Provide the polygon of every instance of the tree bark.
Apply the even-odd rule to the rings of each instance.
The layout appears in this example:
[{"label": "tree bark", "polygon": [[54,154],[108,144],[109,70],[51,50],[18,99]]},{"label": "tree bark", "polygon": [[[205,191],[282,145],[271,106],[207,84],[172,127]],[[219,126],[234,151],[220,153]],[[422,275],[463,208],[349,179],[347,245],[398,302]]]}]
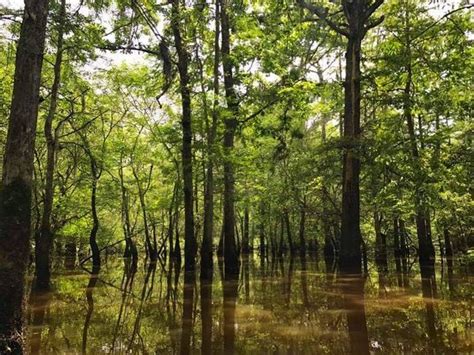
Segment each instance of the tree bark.
[{"label": "tree bark", "polygon": [[148,218],[145,196],[149,186],[150,181],[152,174],[153,165],[151,165],[148,181],[148,186],[144,189],[140,181],[136,171],[132,166],[132,170],[138,189],[139,199],[142,212],[143,223],[144,225],[145,241],[147,249],[148,255],[151,261],[156,261],[158,257],[156,247],[156,243],[152,244],[151,239]]},{"label": "tree bark", "polygon": [[101,261],[100,256],[100,251],[97,242],[97,234],[99,227],[99,221],[98,217],[96,200],[97,190],[98,177],[97,166],[94,158],[90,154],[91,162],[90,161],[92,177],[91,188],[91,198],[90,202],[92,219],[93,224],[90,232],[89,241],[90,246],[92,254],[92,259],[94,267],[100,268]]},{"label": "tree bark", "polygon": [[242,237],[242,245],[241,249],[243,254],[249,254],[250,252],[250,237],[249,222],[250,224],[249,218],[250,220],[249,214],[249,210],[247,206],[244,210],[243,230]]},{"label": "tree bark", "polygon": [[301,257],[305,257],[306,253],[306,246],[305,233],[306,213],[306,207],[304,203],[300,208],[300,216],[299,233],[300,253]]},{"label": "tree bark", "polygon": [[328,11],[317,5],[307,3],[303,0],[298,0],[299,4],[310,11],[321,19],[331,28],[347,38],[344,92],[344,108],[343,141],[344,145],[343,162],[343,182],[341,241],[339,259],[341,271],[357,274],[361,273],[361,250],[362,238],[360,230],[360,161],[358,151],[360,147],[360,109],[361,73],[360,69],[361,53],[361,44],[366,32],[381,22],[383,18],[373,21],[369,21],[372,15],[383,2],[383,0],[376,0],[372,2],[365,0],[342,1],[342,9],[346,18],[346,24],[342,25],[333,22],[328,16]]},{"label": "tree bark", "polygon": [[7,138],[4,156],[2,183],[0,195],[0,338],[0,353],[10,348],[13,353],[22,351],[23,345],[22,329],[23,325],[23,306],[24,278],[30,252],[32,180],[33,171],[34,149],[39,100],[39,91],[43,58],[48,6],[48,0],[25,0],[25,8],[16,57],[14,83]]},{"label": "tree bark", "polygon": [[224,162],[223,166],[224,170],[224,216],[223,220],[224,226],[224,249],[225,273],[229,272],[233,274],[238,273],[239,270],[238,253],[235,236],[235,213],[234,206],[235,192],[234,169],[232,158],[235,131],[237,127],[238,103],[234,87],[233,68],[232,60],[230,56],[230,28],[228,12],[228,0],[220,0],[221,18],[222,45],[221,46],[224,78],[225,95],[229,114],[224,121]]},{"label": "tree bark", "polygon": [[219,0],[216,0],[215,7],[215,22],[214,45],[213,85],[213,91],[214,97],[212,113],[212,121],[211,126],[208,132],[208,146],[207,159],[206,180],[204,202],[204,215],[203,240],[201,250],[201,278],[212,279],[213,265],[212,257],[213,251],[214,207],[214,143],[217,130],[218,117],[219,77],[220,49],[219,43],[220,25],[219,17],[220,13]]},{"label": "tree bark", "polygon": [[341,239],[339,264],[342,272],[353,273],[357,274],[361,272],[361,250],[362,238],[360,230],[360,189],[359,185],[360,175],[360,161],[358,151],[360,147],[360,109],[361,73],[360,69],[361,53],[361,43],[368,30],[374,27],[382,21],[383,17],[374,21],[369,21],[372,15],[383,2],[383,0],[376,0],[372,2],[365,0],[342,1],[342,9],[346,18],[346,24],[341,25],[334,22],[328,17],[328,11],[317,5],[307,3],[303,0],[298,0],[299,4],[310,11],[321,19],[331,28],[347,38],[344,92],[344,114],[343,141],[344,145],[343,162],[343,187],[342,210]]},{"label": "tree bark", "polygon": [[178,197],[178,183],[175,183],[173,191],[173,194],[171,202],[168,211],[168,228],[167,235],[169,247],[169,255],[170,263],[174,255],[173,233],[174,227],[174,221],[176,217],[176,214],[174,213],[175,207],[178,203],[179,202]]},{"label": "tree bark", "polygon": [[48,289],[50,282],[50,274],[51,262],[50,258],[53,241],[53,234],[51,228],[51,218],[54,195],[54,175],[57,139],[53,132],[52,123],[56,113],[60,83],[61,83],[61,72],[63,52],[63,41],[66,12],[66,7],[65,0],[61,0],[58,28],[56,56],[54,66],[54,77],[51,92],[49,110],[45,121],[44,130],[47,148],[47,158],[45,180],[43,212],[41,221],[40,230],[36,233],[35,254],[36,269],[35,276],[35,287],[42,289]]},{"label": "tree bark", "polygon": [[358,148],[360,137],[360,62],[361,40],[360,35],[356,32],[353,38],[349,38],[346,53],[345,105],[344,116],[344,134],[343,138],[346,145],[343,156],[343,188],[340,260],[341,271],[356,273],[361,273],[361,248],[362,238],[360,230],[360,194],[359,187],[360,161],[356,149]]},{"label": "tree bark", "polygon": [[386,244],[386,237],[384,233],[382,233],[382,216],[379,212],[374,212],[374,225],[376,241],[376,253],[375,258],[377,265],[380,269],[384,271],[388,271],[387,251]]},{"label": "tree bark", "polygon": [[130,223],[129,200],[129,194],[125,184],[123,170],[123,164],[122,162],[123,158],[121,155],[120,159],[120,163],[119,172],[121,188],[122,220],[124,234],[126,245],[124,256],[125,258],[132,257],[132,260],[137,260],[138,256],[137,249],[133,240],[132,235]]},{"label": "tree bark", "polygon": [[180,91],[182,103],[182,128],[183,132],[182,143],[183,181],[184,199],[185,229],[184,233],[185,241],[185,271],[195,271],[195,257],[197,250],[197,244],[194,232],[193,190],[192,142],[192,127],[190,82],[188,67],[189,58],[182,38],[180,4],[180,0],[172,0],[172,13],[171,24],[174,36],[174,41],[178,58],[178,68],[180,80]]},{"label": "tree bark", "polygon": [[285,211],[284,215],[285,223],[287,234],[288,242],[290,250],[291,255],[294,255],[296,251],[295,243],[294,243],[291,229],[291,225],[290,221],[289,212],[287,211]]},{"label": "tree bark", "polygon": [[421,179],[418,175],[422,173],[422,169],[415,131],[413,115],[412,94],[412,59],[409,14],[405,12],[405,40],[407,64],[406,65],[406,78],[403,99],[403,108],[409,136],[410,140],[412,160],[412,165],[415,175],[415,196],[416,222],[418,242],[418,249],[420,265],[434,266],[435,252],[428,225],[429,223],[423,193],[423,189]]}]

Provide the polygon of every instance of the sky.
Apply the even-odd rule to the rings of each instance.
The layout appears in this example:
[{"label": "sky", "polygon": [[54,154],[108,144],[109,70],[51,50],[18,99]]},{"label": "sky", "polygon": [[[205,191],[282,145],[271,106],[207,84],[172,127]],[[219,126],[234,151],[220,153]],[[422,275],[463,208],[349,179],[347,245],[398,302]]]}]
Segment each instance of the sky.
[{"label": "sky", "polygon": [[[146,62],[143,54],[135,51],[131,53],[112,52],[103,52],[95,62],[90,64],[86,69],[91,71],[98,70],[104,70],[108,68],[112,65],[116,65],[121,63],[134,64],[146,64]],[[434,17],[439,18],[457,6],[461,0],[447,0],[434,3],[430,11]],[[24,0],[0,0],[0,6],[21,10],[24,5]],[[67,0],[67,4],[69,4],[73,10],[75,8],[80,4],[80,0]],[[111,23],[112,17],[109,15],[105,14],[101,16],[101,20],[107,22]],[[474,3],[474,0],[469,0],[469,3]],[[0,26],[2,25],[0,21]]]},{"label": "sky", "polygon": [[[87,65],[85,68],[86,71],[100,71],[104,70],[109,69],[111,65],[117,65],[123,63],[132,64],[146,64],[146,62],[143,54],[136,52],[129,53],[113,52],[109,51],[107,52],[101,52],[97,60]],[[0,0],[0,7],[4,7],[21,10],[24,6],[24,0]],[[79,0],[67,0],[66,3],[73,9],[77,8],[81,1]],[[106,21],[111,20],[111,16],[106,16]],[[2,25],[0,21],[0,27]]]}]

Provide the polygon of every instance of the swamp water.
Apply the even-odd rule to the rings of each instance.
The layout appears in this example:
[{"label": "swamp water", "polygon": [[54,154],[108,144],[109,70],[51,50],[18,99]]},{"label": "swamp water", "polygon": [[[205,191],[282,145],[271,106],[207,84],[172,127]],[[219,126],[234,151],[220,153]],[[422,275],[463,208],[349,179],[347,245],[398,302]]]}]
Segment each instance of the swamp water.
[{"label": "swamp water", "polygon": [[147,265],[139,263],[135,272],[122,258],[109,257],[96,275],[86,270],[59,259],[55,263],[52,293],[40,294],[29,291],[27,316],[28,322],[28,350],[34,354],[172,354],[181,353],[210,354],[281,354],[370,353],[397,354],[454,353],[473,354],[473,305],[474,277],[459,266],[449,275],[445,267],[436,265],[436,292],[427,292],[416,269],[417,262],[411,260],[412,269],[405,276],[394,272],[379,273],[374,265],[369,265],[369,272],[366,278],[343,278],[327,270],[322,261],[296,259],[262,263],[259,257],[241,260],[241,271],[238,279],[224,282],[216,260],[213,283],[200,282],[198,271],[194,280],[191,274],[185,277],[181,266],[167,264]]}]

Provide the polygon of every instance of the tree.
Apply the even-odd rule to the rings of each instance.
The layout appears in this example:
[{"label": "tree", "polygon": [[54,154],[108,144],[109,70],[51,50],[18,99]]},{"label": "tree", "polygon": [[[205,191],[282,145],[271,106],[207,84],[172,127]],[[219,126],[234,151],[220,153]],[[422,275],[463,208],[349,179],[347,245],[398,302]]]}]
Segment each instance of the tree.
[{"label": "tree", "polygon": [[39,93],[48,8],[48,0],[33,1],[26,0],[20,36],[17,49],[14,84],[2,175],[2,183],[0,195],[0,287],[2,291],[0,298],[0,351],[6,351],[21,352],[23,345],[22,331],[24,279],[27,263],[29,258],[31,227],[31,208],[32,180],[36,124],[40,99]]},{"label": "tree", "polygon": [[234,137],[238,122],[238,101],[234,87],[233,66],[230,50],[230,33],[229,10],[229,1],[225,0],[221,0],[220,4],[222,43],[221,45],[225,95],[227,104],[227,112],[225,113],[224,124],[225,127],[223,144],[225,157],[224,158],[224,202],[223,231],[225,270],[226,273],[238,273],[239,268],[238,263],[238,253],[235,235],[235,189],[234,170],[232,156],[234,145]]},{"label": "tree", "polygon": [[367,1],[368,0],[342,1],[341,9],[344,14],[346,22],[342,26],[334,22],[328,15],[328,10],[299,0],[300,5],[306,8],[312,13],[317,16],[336,32],[347,38],[344,91],[343,160],[343,176],[341,242],[340,258],[339,262],[342,272],[361,273],[361,250],[362,238],[360,228],[360,148],[360,141],[361,131],[360,127],[361,77],[360,65],[361,61],[361,48],[362,42],[368,30],[378,25],[382,21],[383,17],[376,20],[371,19],[372,14],[382,5],[383,0]]},{"label": "tree", "polygon": [[173,0],[172,5],[171,22],[174,38],[174,42],[178,57],[178,68],[180,80],[179,83],[180,87],[182,111],[182,152],[184,203],[185,215],[185,269],[188,271],[194,271],[195,265],[195,257],[197,250],[197,245],[194,232],[193,187],[192,146],[191,105],[190,82],[188,70],[188,54],[183,39],[181,25],[182,19],[181,6],[178,0]]},{"label": "tree", "polygon": [[57,41],[56,56],[54,66],[54,78],[51,90],[51,96],[47,115],[44,126],[44,133],[46,138],[47,150],[47,156],[44,197],[40,228],[35,239],[36,287],[45,289],[49,287],[51,262],[50,257],[53,241],[53,234],[51,226],[51,216],[53,207],[55,162],[58,142],[58,132],[63,121],[53,130],[53,122],[56,113],[61,77],[62,62],[66,15],[66,5],[65,0],[61,0],[59,14],[57,34]]}]

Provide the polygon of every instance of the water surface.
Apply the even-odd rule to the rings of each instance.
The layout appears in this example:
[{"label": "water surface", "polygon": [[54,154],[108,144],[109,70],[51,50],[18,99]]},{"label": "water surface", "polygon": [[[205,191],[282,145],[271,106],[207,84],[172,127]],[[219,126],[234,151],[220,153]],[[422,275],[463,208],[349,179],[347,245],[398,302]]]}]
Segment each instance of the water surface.
[{"label": "water surface", "polygon": [[450,274],[441,265],[437,265],[436,284],[430,284],[431,293],[424,287],[414,262],[410,262],[412,268],[404,275],[393,272],[377,272],[376,266],[370,266],[367,278],[343,277],[327,270],[323,263],[315,260],[287,259],[262,262],[257,256],[242,260],[240,276],[224,282],[216,260],[213,282],[200,282],[199,276],[185,275],[181,267],[171,263],[152,265],[139,263],[135,272],[127,262],[117,257],[109,257],[97,275],[60,259],[56,260],[52,292],[40,295],[29,290],[28,321],[28,346],[32,354],[127,354],[166,354],[187,353],[286,354],[363,353],[369,351],[375,353],[461,353],[468,354],[474,351],[472,339],[473,333],[472,316],[473,277],[459,266]]}]

